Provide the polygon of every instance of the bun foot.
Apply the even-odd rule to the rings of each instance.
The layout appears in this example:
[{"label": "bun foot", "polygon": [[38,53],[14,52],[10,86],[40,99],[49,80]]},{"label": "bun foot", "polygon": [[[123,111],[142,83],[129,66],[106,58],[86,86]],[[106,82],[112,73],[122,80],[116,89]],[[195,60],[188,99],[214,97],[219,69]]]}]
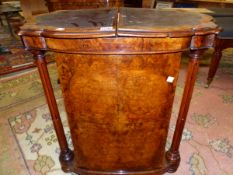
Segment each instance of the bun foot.
[{"label": "bun foot", "polygon": [[72,152],[69,148],[68,150],[62,151],[61,152],[59,158],[61,165],[62,170],[67,173],[69,172],[73,172],[73,163],[74,157],[73,150]]},{"label": "bun foot", "polygon": [[174,152],[168,151],[166,153],[166,158],[168,162],[168,166],[169,164],[167,171],[168,173],[172,173],[176,172],[177,168],[178,169],[180,162],[180,155],[178,151]]}]

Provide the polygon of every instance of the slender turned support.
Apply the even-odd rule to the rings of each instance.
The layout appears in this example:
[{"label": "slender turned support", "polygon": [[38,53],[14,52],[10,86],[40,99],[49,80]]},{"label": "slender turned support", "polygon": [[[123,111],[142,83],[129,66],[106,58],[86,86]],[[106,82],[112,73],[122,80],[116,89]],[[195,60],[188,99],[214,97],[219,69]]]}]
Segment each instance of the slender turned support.
[{"label": "slender turned support", "polygon": [[69,148],[68,145],[65,135],[65,134],[61,120],[57,105],[52,86],[49,75],[45,58],[44,53],[43,51],[34,51],[32,52],[36,61],[36,65],[37,65],[40,76],[44,90],[47,101],[51,115],[55,131],[58,138],[59,145],[61,150],[60,156],[59,158],[62,165],[62,169],[67,172],[69,172],[70,171],[69,166],[74,158],[73,153]]},{"label": "slender turned support", "polygon": [[216,39],[216,43],[215,48],[211,61],[209,70],[208,75],[207,82],[207,86],[208,88],[211,83],[216,73],[217,69],[219,65],[220,60],[222,56],[222,50],[225,48],[221,47],[222,45],[221,39]]},{"label": "slender turned support", "polygon": [[190,52],[190,58],[188,67],[188,71],[186,77],[186,81],[182,100],[178,117],[174,134],[172,142],[170,149],[166,152],[166,157],[169,164],[169,167],[167,171],[171,173],[176,171],[179,165],[180,161],[180,159],[179,148],[185,123],[191,99],[194,86],[199,65],[199,59],[203,51],[204,50],[196,50]]}]

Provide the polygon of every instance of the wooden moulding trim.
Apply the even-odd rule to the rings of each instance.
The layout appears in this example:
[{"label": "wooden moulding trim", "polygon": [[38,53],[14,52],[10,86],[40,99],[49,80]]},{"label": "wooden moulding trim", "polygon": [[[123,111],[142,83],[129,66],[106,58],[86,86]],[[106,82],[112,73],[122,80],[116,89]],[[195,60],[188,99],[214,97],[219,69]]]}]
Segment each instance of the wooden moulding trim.
[{"label": "wooden moulding trim", "polygon": [[32,47],[27,47],[26,50],[38,50],[51,51],[59,53],[75,54],[86,55],[141,55],[160,54],[164,54],[175,53],[188,51],[190,48],[181,49],[177,50],[164,51],[160,51],[146,52],[148,51],[141,52],[125,51],[106,52],[101,51],[97,52],[96,51],[92,52],[92,51],[83,52],[71,50],[66,51],[62,50],[50,49],[51,48],[45,49],[38,48]]},{"label": "wooden moulding trim", "polygon": [[201,50],[206,49],[213,48],[213,46],[203,46],[201,47],[190,47],[190,50],[194,51],[195,50]]},{"label": "wooden moulding trim", "polygon": [[[47,45],[44,37],[27,36],[26,36],[25,36],[21,38],[23,39],[22,40],[24,44],[24,46],[27,48],[31,48],[29,47],[35,48],[32,50],[47,50],[46,47],[47,49]],[[34,47],[35,46],[37,47]]]},{"label": "wooden moulding trim", "polygon": [[125,171],[121,170],[117,171],[96,171],[88,170],[80,168],[77,168],[77,170],[73,172],[80,174],[78,173],[82,174],[86,174],[91,175],[91,174],[96,175],[157,175],[162,174],[166,172],[166,167],[164,167],[164,168],[152,170],[144,171]]},{"label": "wooden moulding trim", "polygon": [[193,47],[189,47],[181,49],[173,50],[167,50],[149,51],[141,51],[137,52],[133,51],[126,51],[128,50],[120,51],[111,52],[103,51],[86,51],[86,52],[71,50],[63,50],[47,48],[32,47],[28,46],[28,47],[24,48],[29,51],[32,50],[36,50],[51,51],[61,53],[75,54],[86,55],[143,55],[160,54],[165,54],[174,53],[183,52],[191,50],[197,50],[204,49],[213,48],[213,46],[209,46]]},{"label": "wooden moulding trim", "polygon": [[216,28],[212,29],[208,28],[204,28],[202,29],[197,29],[182,31],[178,31],[168,32],[170,31],[159,32],[141,31],[136,32],[136,31],[133,32],[125,30],[119,30],[117,35],[120,36],[124,36],[141,37],[168,37],[172,38],[177,37],[183,37],[196,36],[201,35],[218,34],[220,32],[220,28]]},{"label": "wooden moulding trim", "polygon": [[47,46],[43,48],[27,46],[26,47],[25,49],[30,51],[31,50],[38,50],[51,51],[61,53],[75,54],[86,55],[142,55],[161,54],[165,54],[174,53],[183,52],[191,50],[196,50],[212,48],[215,46],[211,45],[207,45],[197,46],[197,47],[190,45],[188,45],[188,47],[180,49],[168,50],[147,51],[137,51],[125,50],[107,51],[98,50],[96,51],[76,51],[75,49],[65,50],[50,48],[46,45]]},{"label": "wooden moulding trim", "polygon": [[[160,54],[168,54],[173,53],[184,52],[190,50],[190,48],[182,49],[178,50],[162,51],[146,52],[148,51],[142,52],[138,52],[126,51],[118,52],[120,51],[112,52],[89,52],[83,52],[77,51],[79,52],[71,51],[65,51],[53,49],[44,49],[32,47],[26,47],[25,49],[29,51],[33,50],[54,51],[52,52],[63,53],[72,54],[89,55],[143,55]],[[192,50],[197,50],[200,48],[195,48]]]},{"label": "wooden moulding trim", "polygon": [[162,38],[167,37],[184,37],[191,36],[195,35],[194,32],[179,32],[175,33],[169,32],[137,32],[123,31],[119,31],[117,36],[128,37],[142,37],[146,38],[147,36],[147,38],[152,37]]},{"label": "wooden moulding trim", "polygon": [[81,32],[60,32],[48,31],[44,31],[40,34],[44,37],[55,38],[71,38],[69,39],[76,38],[93,38],[110,37],[115,37],[116,35],[115,30],[113,33],[113,31],[101,33],[102,32],[85,32],[87,33]]},{"label": "wooden moulding trim", "polygon": [[215,34],[219,34],[222,29],[219,27],[211,29],[210,28],[198,29],[194,29],[195,36],[196,35],[200,35]]},{"label": "wooden moulding trim", "polygon": [[108,37],[112,37],[116,36],[115,31],[105,32],[103,33],[99,32],[85,32],[87,33],[81,32],[62,32],[58,31],[38,30],[19,30],[21,31],[17,34],[20,36],[35,36],[55,38],[95,38]]},{"label": "wooden moulding trim", "polygon": [[41,36],[41,35],[43,31],[44,30],[20,30],[18,33],[19,36]]},{"label": "wooden moulding trim", "polygon": [[18,34],[18,35],[23,36],[40,36],[52,38],[90,38],[111,37],[115,37],[119,36],[126,37],[158,37],[156,38],[169,37],[171,38],[178,37],[196,36],[199,35],[218,34],[221,30],[222,29],[218,27],[213,29],[206,28],[200,29],[196,29],[184,31],[174,31],[170,32],[168,31],[160,32],[140,31],[133,31],[135,32],[130,31],[118,30],[117,32],[113,31],[105,32],[67,32],[48,30],[21,30]]},{"label": "wooden moulding trim", "polygon": [[[204,45],[202,45],[198,44],[198,40],[201,40],[198,38],[194,38],[192,39],[190,44],[185,47],[176,49],[176,48],[168,50],[142,50],[136,51],[138,50],[133,50],[123,47],[125,48],[119,48],[115,50],[96,49],[97,50],[77,50],[70,48],[64,49],[54,48],[49,45],[46,41],[44,37],[26,36],[22,36],[22,39],[25,46],[26,50],[38,50],[51,51],[63,53],[79,54],[88,55],[100,55],[98,54],[105,55],[114,55],[118,54],[123,55],[132,55],[139,54],[137,55],[148,54],[146,55],[153,54],[161,54],[172,53],[183,52],[189,50],[207,49],[213,47],[213,45],[208,41],[208,36],[209,36],[213,37],[209,39],[210,41],[215,39],[215,34],[209,34],[211,35],[206,35],[202,37],[203,38],[204,37],[205,41]],[[36,45],[30,44],[30,38],[38,38],[36,41],[39,43],[35,44]],[[29,41],[27,41],[26,37],[29,37]],[[198,36],[193,36],[196,37],[200,37]]]},{"label": "wooden moulding trim", "polygon": [[115,31],[104,32],[66,32],[47,30],[42,32],[41,35],[45,37],[58,38],[88,38],[107,37],[121,36],[130,37],[141,37],[148,38],[152,37],[159,38],[168,37],[172,38],[181,37],[194,36],[199,35],[218,34],[221,30],[221,28],[217,27],[218,28],[211,29],[207,27],[207,28],[196,29],[192,29],[184,31],[185,30],[179,31],[180,30],[174,31],[160,31],[156,32],[150,31],[130,31],[118,29],[115,33]]},{"label": "wooden moulding trim", "polygon": [[25,47],[25,50],[30,51],[36,50],[39,51],[50,51],[50,49],[43,48],[39,48],[33,47],[27,46],[29,47]]}]

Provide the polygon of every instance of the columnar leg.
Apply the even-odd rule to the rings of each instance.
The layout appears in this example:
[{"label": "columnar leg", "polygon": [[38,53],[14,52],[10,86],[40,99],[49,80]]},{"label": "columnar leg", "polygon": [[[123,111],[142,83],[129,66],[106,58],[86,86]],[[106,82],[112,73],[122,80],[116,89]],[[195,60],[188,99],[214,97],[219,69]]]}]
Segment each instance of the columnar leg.
[{"label": "columnar leg", "polygon": [[190,56],[187,75],[186,76],[186,81],[182,100],[178,117],[174,134],[171,146],[169,150],[167,151],[166,156],[167,160],[169,164],[169,167],[167,171],[171,173],[176,171],[178,167],[180,162],[180,158],[179,149],[180,144],[185,123],[190,103],[194,86],[198,69],[199,65],[199,59],[201,55],[202,51],[197,50],[195,51],[191,51]]},{"label": "columnar leg", "polygon": [[221,47],[222,43],[221,45],[221,41],[222,40],[218,39],[216,41],[215,49],[212,57],[211,62],[209,69],[207,81],[207,86],[209,86],[213,79],[216,73],[217,69],[219,65],[220,60],[222,56],[222,52],[223,48]]},{"label": "columnar leg", "polygon": [[71,164],[74,156],[73,157],[73,153],[69,148],[67,142],[62,124],[57,105],[53,90],[48,71],[46,62],[43,51],[35,51],[37,52],[33,52],[36,62],[40,76],[42,83],[49,108],[51,114],[54,127],[58,140],[61,151],[60,156],[60,161],[62,165],[63,170],[68,172],[69,170],[70,172],[69,164]]}]

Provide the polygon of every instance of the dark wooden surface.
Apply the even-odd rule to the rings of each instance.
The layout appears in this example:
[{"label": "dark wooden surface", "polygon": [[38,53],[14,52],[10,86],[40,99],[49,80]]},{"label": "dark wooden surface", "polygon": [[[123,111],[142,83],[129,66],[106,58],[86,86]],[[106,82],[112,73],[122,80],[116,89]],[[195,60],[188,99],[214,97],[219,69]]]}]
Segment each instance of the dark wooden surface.
[{"label": "dark wooden surface", "polygon": [[[115,21],[116,17],[116,10],[114,10],[106,8],[107,9],[86,10],[61,11],[52,13],[51,15],[42,15],[37,17],[37,25],[41,26],[45,26],[44,30],[51,26],[53,29],[57,30],[57,28],[62,28],[66,30],[70,29],[71,31],[72,29],[75,31],[79,30],[81,32],[83,29],[83,32],[87,32],[87,30],[91,30],[96,29],[94,30],[99,31],[101,26],[102,27],[113,27],[113,22]],[[68,17],[69,21],[66,21]]]},{"label": "dark wooden surface", "polygon": [[124,4],[123,0],[46,0],[46,5],[47,5],[50,12],[60,10],[66,10],[83,9],[99,8],[104,7],[122,7]]},{"label": "dark wooden surface", "polygon": [[[64,171],[78,173],[82,175],[132,174],[151,175],[177,171],[180,161],[179,146],[192,94],[200,56],[204,49],[212,47],[215,36],[219,30],[209,16],[172,10],[161,10],[119,8],[120,11],[111,9],[63,11],[36,17],[33,23],[24,25],[20,34],[26,48],[34,53],[45,89],[45,91],[62,152],[60,156],[61,165]],[[72,139],[74,146],[74,151],[69,150],[62,127],[46,69],[43,53],[48,50],[56,52],[56,61],[70,127]],[[190,60],[181,107],[171,148],[165,153],[165,146],[170,119],[174,95],[179,72],[181,53],[190,49]],[[174,77],[173,81],[167,81],[167,77]],[[76,22],[75,26],[70,23]]]},{"label": "dark wooden surface", "polygon": [[203,29],[207,27],[214,29],[217,26],[211,21],[212,17],[205,15],[197,13],[185,12],[179,9],[173,10],[165,10],[161,9],[157,10],[151,9],[141,9],[139,14],[137,8],[121,8],[119,18],[118,31],[118,35],[121,36],[125,35],[129,36],[137,35],[141,32],[143,37],[148,35],[156,37],[164,37],[168,36],[172,37],[179,36],[190,36],[199,31],[204,33]]},{"label": "dark wooden surface", "polygon": [[233,48],[233,39],[232,37],[226,38],[228,37],[222,38],[221,37],[216,39],[215,48],[211,61],[208,74],[207,82],[207,86],[211,86],[210,85],[214,78],[216,73],[219,66],[220,61],[222,56],[222,51],[225,49],[229,48]]}]

